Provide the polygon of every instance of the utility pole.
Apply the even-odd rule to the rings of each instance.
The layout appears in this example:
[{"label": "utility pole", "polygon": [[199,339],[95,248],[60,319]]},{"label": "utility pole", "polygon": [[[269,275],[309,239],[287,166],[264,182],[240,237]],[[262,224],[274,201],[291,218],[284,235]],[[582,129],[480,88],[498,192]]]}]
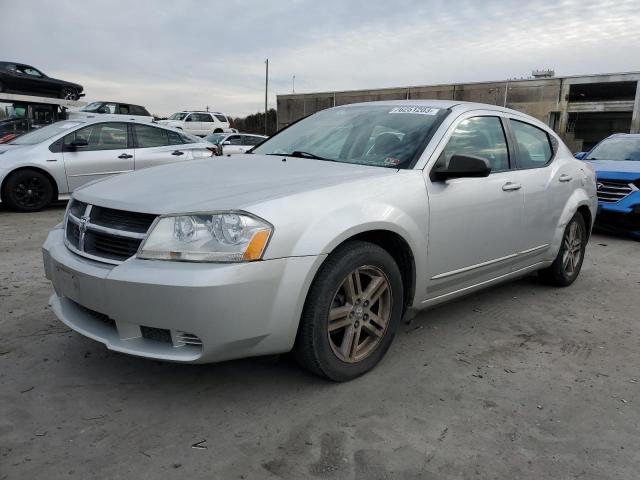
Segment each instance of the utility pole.
[{"label": "utility pole", "polygon": [[265,136],[268,135],[268,118],[267,120],[268,112],[268,79],[269,75],[268,71],[269,65],[269,61],[268,57],[265,61],[266,68],[265,77]]}]

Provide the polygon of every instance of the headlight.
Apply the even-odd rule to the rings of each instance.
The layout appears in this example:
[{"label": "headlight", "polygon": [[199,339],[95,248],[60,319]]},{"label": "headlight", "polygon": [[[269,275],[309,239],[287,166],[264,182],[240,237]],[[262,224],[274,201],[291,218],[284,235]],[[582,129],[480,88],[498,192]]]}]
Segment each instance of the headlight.
[{"label": "headlight", "polygon": [[139,250],[137,258],[201,262],[241,262],[261,260],[274,228],[265,221],[246,213],[238,212],[217,212],[215,213],[198,213],[173,216],[160,217]]}]

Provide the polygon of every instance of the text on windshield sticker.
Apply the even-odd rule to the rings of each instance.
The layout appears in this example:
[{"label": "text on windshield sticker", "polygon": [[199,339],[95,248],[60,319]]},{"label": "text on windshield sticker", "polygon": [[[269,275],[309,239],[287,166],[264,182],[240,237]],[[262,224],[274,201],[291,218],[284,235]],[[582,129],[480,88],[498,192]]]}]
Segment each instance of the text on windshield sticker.
[{"label": "text on windshield sticker", "polygon": [[419,106],[405,106],[403,107],[395,107],[388,112],[391,114],[408,114],[431,115],[435,115],[438,113],[439,109],[427,107]]}]

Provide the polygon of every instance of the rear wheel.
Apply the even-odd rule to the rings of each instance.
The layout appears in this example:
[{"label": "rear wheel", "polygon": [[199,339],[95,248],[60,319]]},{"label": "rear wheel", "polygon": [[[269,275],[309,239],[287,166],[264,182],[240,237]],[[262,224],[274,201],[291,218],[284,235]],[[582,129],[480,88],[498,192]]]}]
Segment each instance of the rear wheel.
[{"label": "rear wheel", "polygon": [[567,225],[563,237],[561,246],[557,256],[551,266],[539,272],[540,278],[549,284],[563,287],[571,285],[579,275],[582,265],[587,242],[587,231],[585,222],[583,216],[577,212]]},{"label": "rear wheel", "polygon": [[50,204],[53,199],[54,188],[51,182],[47,176],[40,172],[35,170],[25,169],[12,173],[6,180],[2,190],[2,200],[9,208],[17,211],[28,212],[38,211]]},{"label": "rear wheel", "polygon": [[356,241],[344,245],[330,255],[319,271],[309,291],[294,349],[294,356],[304,368],[335,381],[346,381],[361,375],[374,367],[382,358],[390,346],[401,318],[403,301],[403,288],[399,268],[391,256],[382,248],[366,242]]},{"label": "rear wheel", "polygon": [[74,88],[70,87],[63,87],[60,94],[60,98],[64,99],[73,100],[77,100],[78,98],[78,94],[76,90]]}]

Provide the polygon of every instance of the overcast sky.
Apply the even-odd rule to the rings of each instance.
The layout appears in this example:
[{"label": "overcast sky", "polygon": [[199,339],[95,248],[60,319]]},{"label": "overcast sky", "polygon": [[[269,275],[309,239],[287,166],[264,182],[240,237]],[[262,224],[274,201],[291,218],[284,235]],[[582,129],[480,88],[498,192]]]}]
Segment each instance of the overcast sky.
[{"label": "overcast sky", "polygon": [[270,58],[269,105],[275,107],[276,94],[291,93],[293,74],[296,78],[296,92],[307,92],[504,79],[529,75],[534,68],[552,67],[560,75],[640,70],[640,10],[638,0],[547,0],[543,1],[415,0],[323,0],[185,1],[1,0],[0,59],[18,61],[34,65],[49,75],[83,84],[87,100],[116,100],[142,104],[154,113],[164,115],[183,109],[203,109],[207,106],[232,115],[243,115],[264,109],[264,58]]}]

